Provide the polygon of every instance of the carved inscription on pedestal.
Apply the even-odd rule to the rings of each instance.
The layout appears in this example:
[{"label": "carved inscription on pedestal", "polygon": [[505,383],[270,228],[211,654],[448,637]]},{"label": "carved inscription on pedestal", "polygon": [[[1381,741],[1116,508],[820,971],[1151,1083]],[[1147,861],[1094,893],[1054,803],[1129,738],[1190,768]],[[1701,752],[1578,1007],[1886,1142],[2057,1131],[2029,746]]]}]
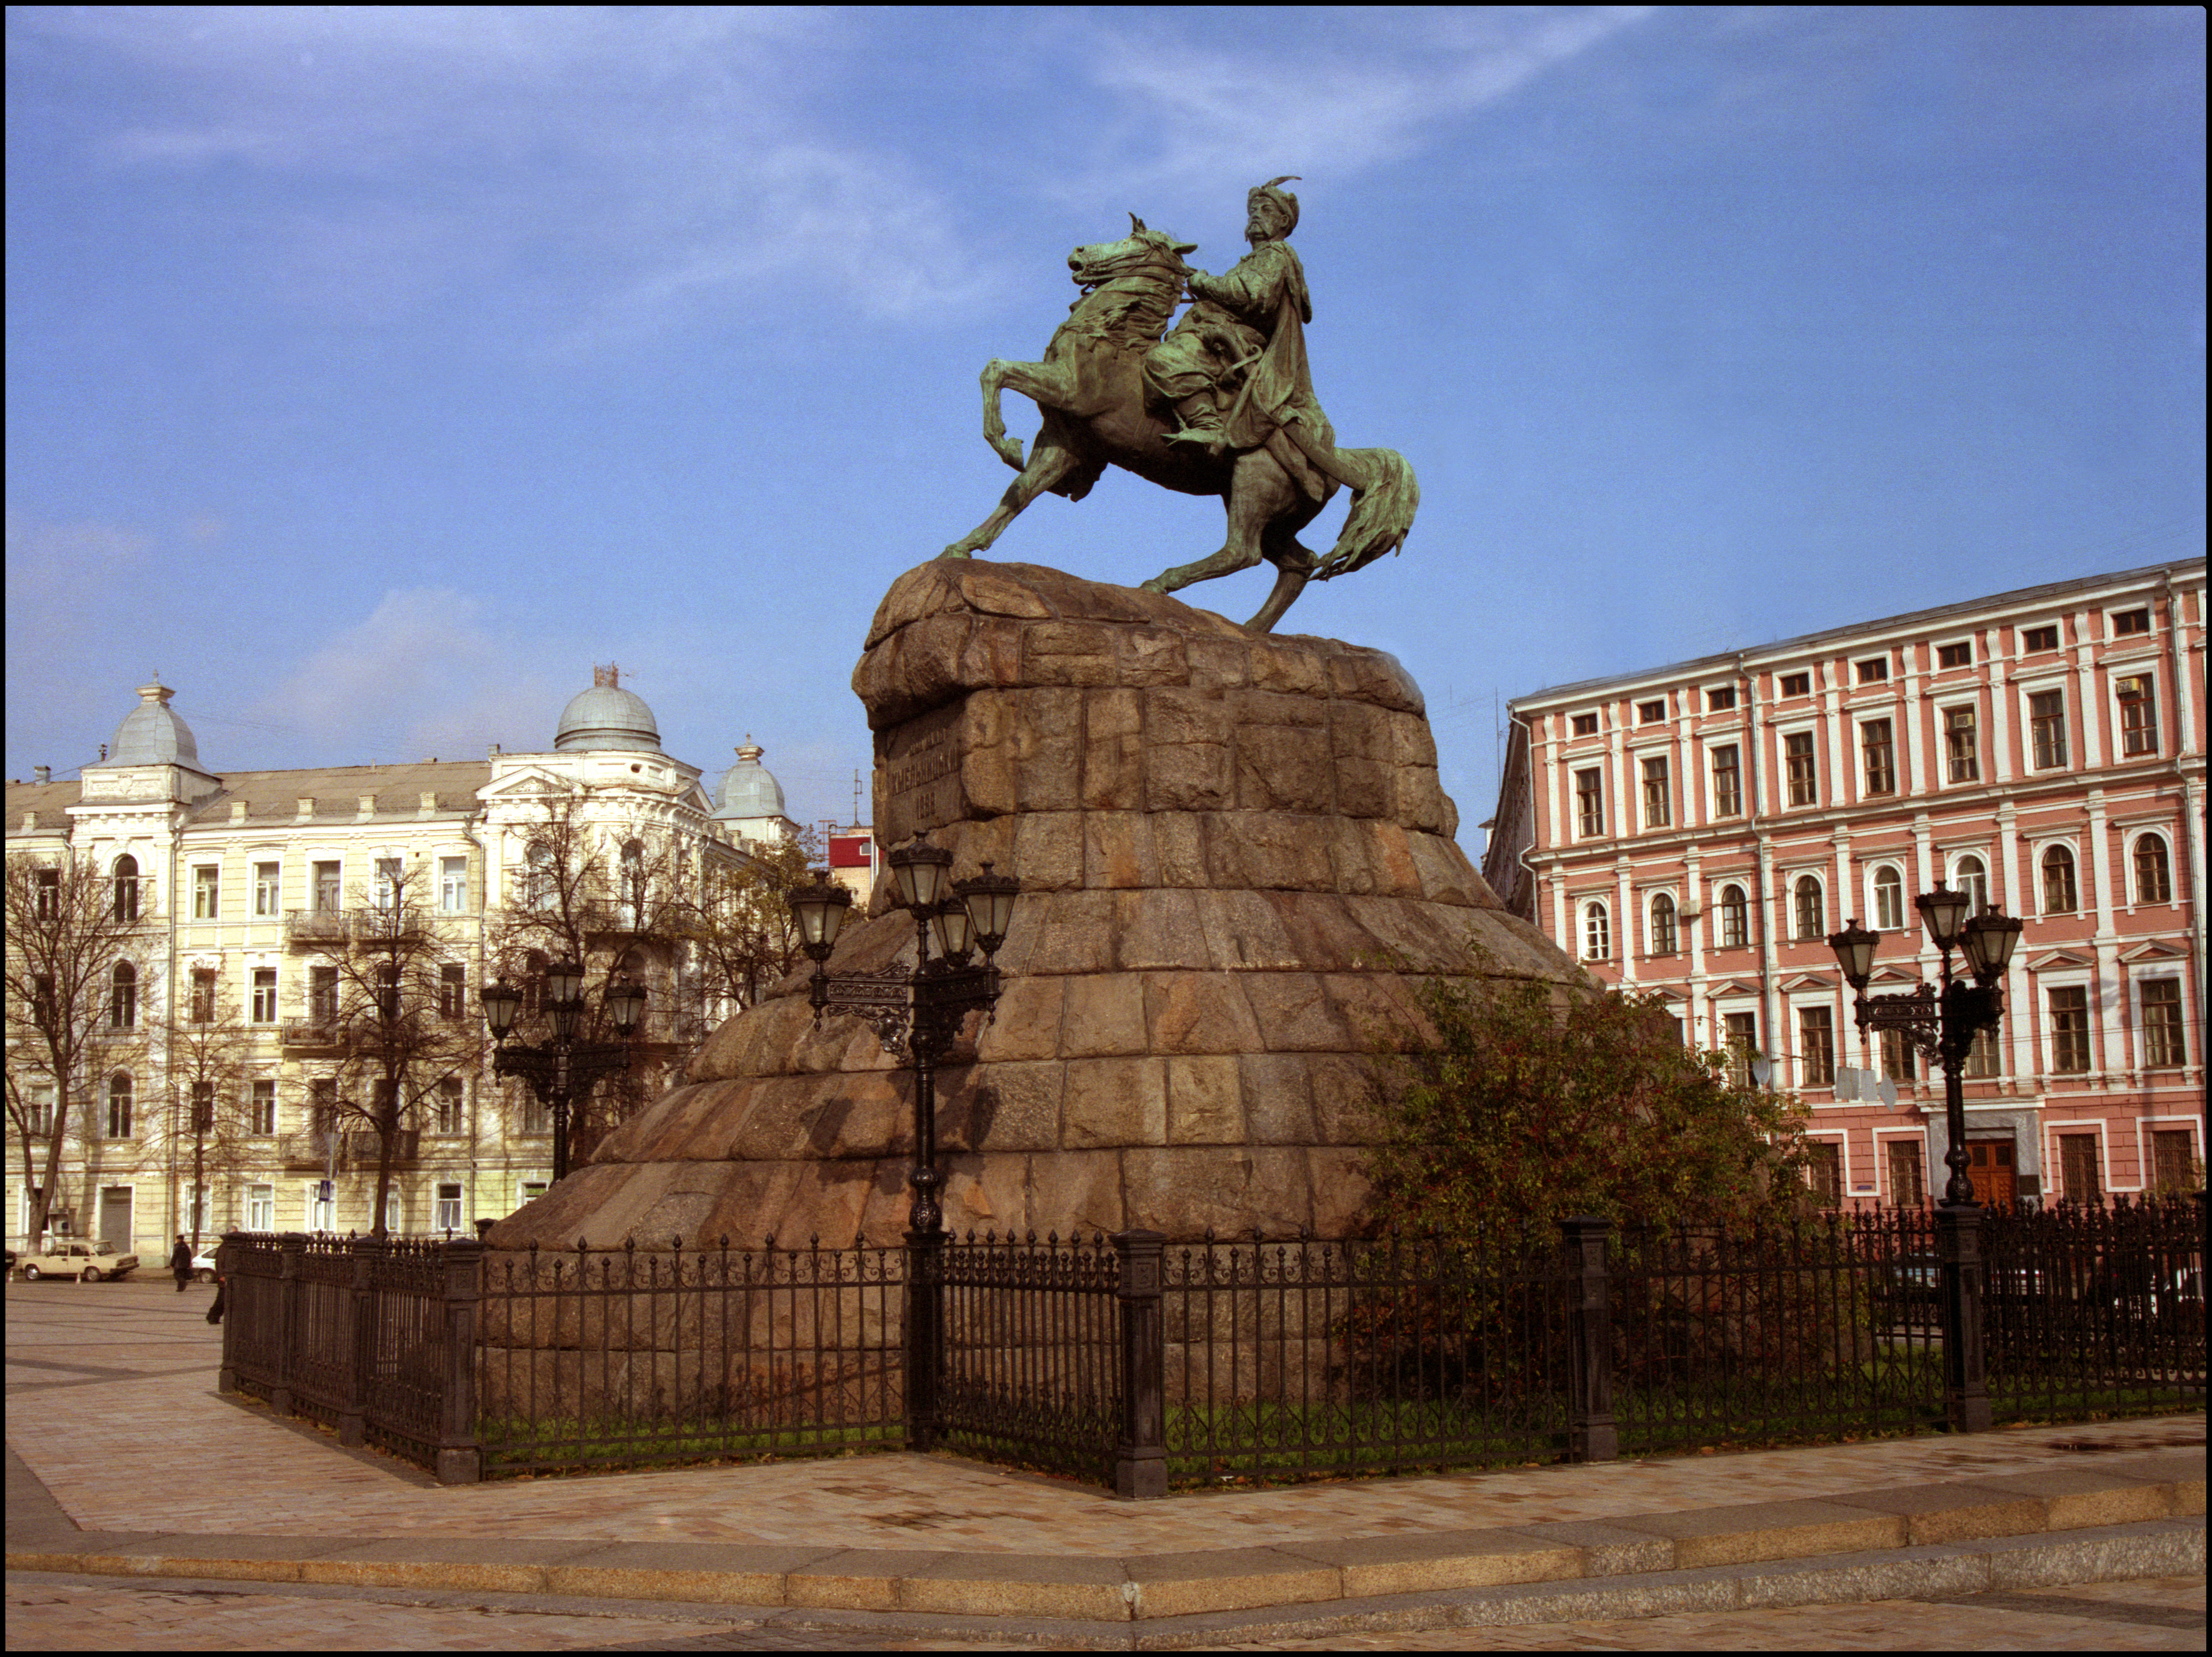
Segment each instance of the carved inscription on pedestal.
[{"label": "carved inscription on pedestal", "polygon": [[967,816],[967,805],[961,777],[963,755],[958,729],[961,709],[956,704],[941,708],[908,722],[890,734],[879,786],[878,835],[886,845],[895,845],[915,833],[925,832]]}]

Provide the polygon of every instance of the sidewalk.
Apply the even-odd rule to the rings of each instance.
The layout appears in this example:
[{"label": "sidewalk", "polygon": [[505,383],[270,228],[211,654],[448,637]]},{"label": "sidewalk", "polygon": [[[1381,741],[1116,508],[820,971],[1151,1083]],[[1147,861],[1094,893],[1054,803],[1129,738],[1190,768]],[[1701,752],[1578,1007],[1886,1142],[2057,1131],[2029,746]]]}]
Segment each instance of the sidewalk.
[{"label": "sidewalk", "polygon": [[1097,1644],[1198,1644],[1342,1630],[1551,1622],[2026,1590],[2203,1570],[2203,1416],[1640,1462],[1322,1484],[1122,1503],[1097,1490],[945,1457],[898,1455],[439,1487],[410,1468],[214,1394],[218,1333],[203,1322],[208,1291],[176,1295],[167,1285],[9,1285],[8,1569],[21,1571],[751,1606],[819,1617],[919,1617],[968,1634]]}]

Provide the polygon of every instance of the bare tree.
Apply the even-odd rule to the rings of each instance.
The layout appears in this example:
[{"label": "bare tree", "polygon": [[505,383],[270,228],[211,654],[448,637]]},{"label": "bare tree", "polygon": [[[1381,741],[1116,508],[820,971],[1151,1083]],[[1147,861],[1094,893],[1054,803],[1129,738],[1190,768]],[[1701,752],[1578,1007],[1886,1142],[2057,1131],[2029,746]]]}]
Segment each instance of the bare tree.
[{"label": "bare tree", "polygon": [[462,955],[442,933],[427,899],[428,871],[420,864],[380,875],[376,887],[350,908],[347,942],[330,953],[336,977],[330,1004],[317,1012],[327,1017],[340,1065],[332,1099],[334,1122],[352,1120],[374,1138],[377,1169],[371,1235],[384,1236],[393,1166],[411,1152],[444,1084],[481,1069],[483,1029],[466,994]]},{"label": "bare tree", "polygon": [[[66,1145],[73,1141],[84,1149],[87,1167],[96,1159],[102,1093],[97,1079],[142,1057],[144,1017],[155,990],[146,970],[148,935],[136,872],[103,872],[89,854],[26,852],[7,857],[5,873],[6,1109],[21,1145],[31,1205],[28,1234],[33,1241],[45,1232],[59,1185]],[[45,1139],[42,1170],[33,1143]]]},{"label": "bare tree", "polygon": [[810,831],[769,848],[747,847],[739,858],[709,868],[683,916],[684,935],[696,953],[706,1000],[739,1008],[753,1006],[763,992],[793,969],[801,958],[800,939],[789,901],[793,890],[810,882],[811,867],[820,859],[818,838]]},{"label": "bare tree", "polygon": [[646,986],[649,1001],[630,1069],[608,1077],[573,1100],[569,1122],[570,1166],[579,1166],[612,1128],[659,1096],[665,1076],[704,1031],[698,1028],[696,976],[686,978],[686,947],[702,870],[675,833],[665,825],[623,821],[616,806],[601,808],[594,789],[548,796],[531,832],[518,890],[488,917],[488,946],[498,973],[524,990],[526,1008],[514,1035],[526,1041],[541,1040],[548,1032],[543,994],[544,969],[554,959],[573,960],[585,969],[585,1010],[574,1034],[580,1040],[615,1040],[605,1000],[605,989],[624,976]]},{"label": "bare tree", "polygon": [[189,991],[165,1024],[172,1095],[168,1128],[173,1150],[172,1179],[180,1160],[189,1164],[189,1189],[197,1195],[185,1227],[197,1252],[201,1239],[202,1215],[212,1177],[237,1174],[252,1161],[249,1056],[253,1038],[218,972],[194,972]]}]

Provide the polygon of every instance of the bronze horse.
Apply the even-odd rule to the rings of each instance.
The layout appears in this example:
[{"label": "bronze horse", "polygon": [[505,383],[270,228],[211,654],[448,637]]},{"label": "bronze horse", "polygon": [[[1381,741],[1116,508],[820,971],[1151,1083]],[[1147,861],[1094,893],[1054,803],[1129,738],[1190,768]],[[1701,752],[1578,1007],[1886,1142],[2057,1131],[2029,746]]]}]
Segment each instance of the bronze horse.
[{"label": "bronze horse", "polygon": [[[1143,586],[1162,594],[1270,561],[1279,570],[1274,588],[1248,628],[1269,631],[1311,578],[1324,580],[1356,570],[1402,545],[1418,506],[1418,485],[1404,458],[1390,449],[1336,449],[1328,429],[1282,428],[1320,473],[1325,492],[1316,500],[1267,448],[1215,456],[1197,444],[1170,442],[1170,416],[1147,398],[1141,372],[1145,355],[1158,342],[1183,294],[1189,245],[1149,228],[1132,213],[1132,234],[1121,241],[1078,247],[1067,259],[1081,295],[1036,362],[988,362],[981,376],[986,441],[1020,475],[985,521],[940,556],[964,558],[988,548],[1041,491],[1082,499],[1110,462],[1176,492],[1224,498],[1228,538],[1210,557],[1165,570]],[[1318,514],[1341,481],[1353,488],[1353,503],[1342,533],[1326,557],[1300,545],[1296,534]],[[1042,426],[1025,465],[1021,442],[1006,433],[1000,393],[1009,388],[1033,399],[1042,412]]]}]

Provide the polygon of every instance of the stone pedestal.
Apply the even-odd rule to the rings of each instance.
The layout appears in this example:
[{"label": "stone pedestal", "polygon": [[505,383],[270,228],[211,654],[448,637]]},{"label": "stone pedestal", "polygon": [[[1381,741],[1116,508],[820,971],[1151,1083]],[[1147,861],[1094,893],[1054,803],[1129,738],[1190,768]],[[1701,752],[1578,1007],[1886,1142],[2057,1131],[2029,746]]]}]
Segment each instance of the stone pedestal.
[{"label": "stone pedestal", "polygon": [[[949,1229],[1156,1230],[1178,1240],[1215,1230],[1343,1233],[1365,1198],[1361,1156],[1375,1135],[1376,1047],[1414,1019],[1409,978],[1437,974],[1580,978],[1571,959],[1500,906],[1459,847],[1418,688],[1387,654],[1310,637],[1260,637],[1181,602],[1028,565],[933,561],[899,577],[879,607],[853,679],[876,734],[877,835],[887,848],[920,832],[953,852],[957,877],[991,863],[1021,878],[1025,892],[999,964],[1008,980],[994,1022],[975,1020],[939,1083]],[[605,1140],[592,1163],[491,1233],[494,1247],[620,1241],[896,1239],[906,1222],[911,1082],[857,1019],[811,1020],[803,972],[714,1033],[672,1093]],[[848,923],[830,970],[873,970],[913,956],[913,925],[880,891],[868,917]]]}]

